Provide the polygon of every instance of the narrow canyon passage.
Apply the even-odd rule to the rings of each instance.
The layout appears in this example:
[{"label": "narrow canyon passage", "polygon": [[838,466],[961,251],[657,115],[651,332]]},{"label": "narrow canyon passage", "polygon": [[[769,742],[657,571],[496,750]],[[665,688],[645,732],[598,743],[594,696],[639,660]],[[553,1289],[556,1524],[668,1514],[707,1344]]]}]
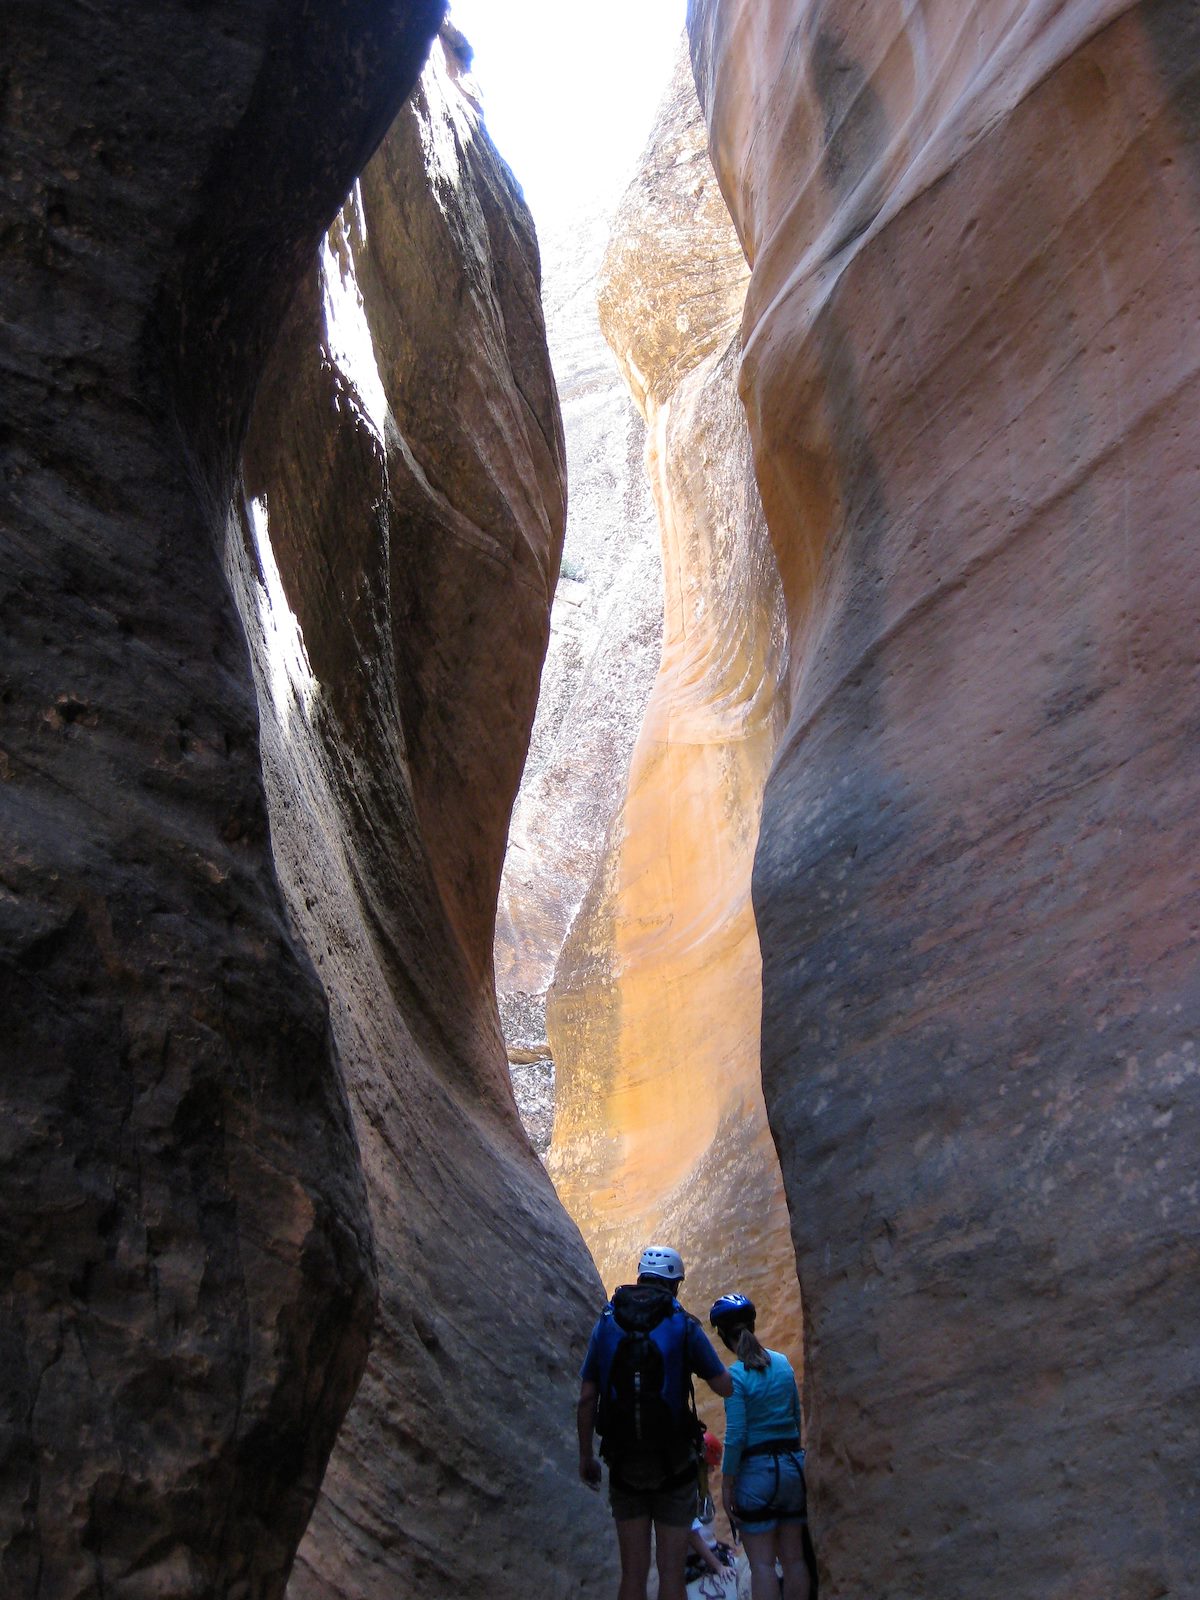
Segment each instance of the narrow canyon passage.
[{"label": "narrow canyon passage", "polygon": [[[48,1600],[342,1600],[612,1596],[616,1550],[607,1506],[578,1482],[572,1412],[590,1323],[653,1233],[685,1252],[691,1309],[734,1284],[755,1294],[769,1339],[803,1362],[812,1512],[826,1600],[1157,1599],[1195,1587],[1200,1471],[1197,986],[1196,453],[1200,360],[1200,15],[1189,1],[690,0],[676,69],[620,204],[586,192],[568,228],[542,235],[483,121],[469,43],[437,0],[160,5],[153,20],[53,0],[9,9],[1,93],[0,982],[4,996],[0,1186],[0,1591]],[[531,1145],[509,1075],[554,1053],[554,1098]]]},{"label": "narrow canyon passage", "polygon": [[[582,574],[556,603],[539,711],[502,880],[496,946],[497,987],[519,1091],[533,1077],[532,1119],[535,1133],[552,1081],[556,1100],[547,1166],[609,1289],[628,1279],[645,1242],[660,1238],[678,1247],[688,1265],[688,1304],[700,1312],[733,1286],[752,1295],[775,1342],[802,1371],[802,1317],[782,1181],[762,1099],[759,1070],[760,960],[749,886],[764,781],[787,716],[787,642],[779,577],[755,482],[751,446],[736,388],[738,329],[750,273],[716,180],[684,40],[631,183],[591,226],[596,249],[580,251],[578,219],[563,224],[571,249],[544,240],[544,288],[564,419],[571,492],[563,567]],[[544,1064],[535,1079],[527,1063],[540,1047]]]}]

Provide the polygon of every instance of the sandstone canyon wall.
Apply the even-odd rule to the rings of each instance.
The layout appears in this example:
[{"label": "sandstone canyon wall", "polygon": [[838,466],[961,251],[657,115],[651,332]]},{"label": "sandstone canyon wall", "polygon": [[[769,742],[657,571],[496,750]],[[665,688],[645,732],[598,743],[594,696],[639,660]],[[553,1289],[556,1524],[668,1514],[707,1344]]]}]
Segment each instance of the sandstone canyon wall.
[{"label": "sandstone canyon wall", "polygon": [[[444,121],[419,100],[410,115],[429,139],[418,171],[392,152],[327,240],[321,238],[414,83],[443,6],[275,5],[88,7],[64,0],[6,11],[0,70],[3,530],[0,542],[0,984],[3,985],[2,1251],[0,1251],[0,1589],[8,1595],[278,1600],[367,1357],[380,1261],[374,1352],[294,1580],[300,1593],[483,1590],[477,1578],[493,1533],[524,1539],[537,1503],[532,1574],[514,1575],[503,1537],[487,1552],[487,1593],[579,1593],[604,1514],[565,1474],[573,1349],[585,1333],[597,1288],[577,1236],[556,1207],[512,1109],[489,979],[492,910],[506,813],[523,755],[562,509],[553,394],[540,348],[534,250],[462,111]],[[251,662],[224,572],[239,453],[263,381],[229,567],[240,589],[259,675],[273,839],[269,838]],[[355,232],[370,214],[409,252],[399,284]],[[363,346],[356,273],[370,286],[375,345]],[[263,371],[298,284],[289,318],[296,368],[277,351]],[[470,336],[414,351],[417,338],[442,339],[457,307]],[[398,373],[416,386],[406,405],[383,388]],[[455,188],[467,167],[482,180],[475,200]],[[407,311],[398,323],[380,308],[394,291]]]},{"label": "sandstone canyon wall", "polygon": [[683,51],[641,167],[617,214],[600,284],[601,322],[649,427],[647,464],[661,524],[666,611],[661,662],[599,869],[560,956],[546,1011],[559,1079],[549,1168],[609,1287],[631,1278],[641,1246],[660,1236],[679,1246],[689,1265],[686,1301],[697,1311],[734,1284],[753,1293],[776,1342],[800,1360],[800,1309],[782,1185],[758,1083],[759,957],[749,890],[761,790],[785,712],[786,639],[779,582],[754,482],[748,435],[736,391],[736,337],[748,271],[713,174],[687,56]]},{"label": "sandstone canyon wall", "polygon": [[246,648],[222,573],[219,536],[253,387],[292,290],[347,188],[415,80],[441,5],[311,4],[301,15],[261,2],[201,8],[168,0],[150,14],[53,0],[6,9],[0,104],[4,409],[0,561],[0,984],[3,988],[0,1304],[0,1590],[9,1595],[278,1596],[365,1355],[375,1289],[363,1180],[320,987],[287,925],[271,865]]},{"label": "sandstone canyon wall", "polygon": [[245,453],[245,515],[229,541],[235,581],[252,642],[262,715],[264,761],[279,871],[290,909],[326,984],[363,1159],[379,1267],[379,1309],[366,1374],[336,1445],[288,1593],[294,1599],[464,1594],[568,1596],[608,1589],[612,1557],[604,1507],[576,1482],[572,1410],[578,1365],[599,1297],[593,1270],[516,1118],[491,979],[493,920],[509,815],[532,718],[563,529],[563,444],[539,301],[536,241],[518,192],[481,126],[461,38],[444,29],[416,93],[361,176],[294,303],[260,389]]},{"label": "sandstone canyon wall", "polygon": [[818,1539],[834,1596],[1150,1596],[1193,1592],[1197,1567],[1196,1207],[1198,966],[1195,465],[1200,337],[1200,12],[1189,4],[692,0],[688,24],[714,161],[753,269],[743,323],[741,385],[791,629],[791,719],[767,785],[753,887],[763,951],[763,1084],[788,1190],[809,1330],[806,1352]]}]

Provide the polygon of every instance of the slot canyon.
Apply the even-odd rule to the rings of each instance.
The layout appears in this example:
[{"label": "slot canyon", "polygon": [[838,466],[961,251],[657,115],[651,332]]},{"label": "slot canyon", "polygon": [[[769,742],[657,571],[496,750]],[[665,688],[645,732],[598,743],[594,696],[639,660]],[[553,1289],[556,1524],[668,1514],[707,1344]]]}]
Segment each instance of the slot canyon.
[{"label": "slot canyon", "polygon": [[654,1238],[684,1252],[691,1311],[733,1286],[754,1294],[767,1338],[803,1372],[811,1519],[825,1600],[1152,1600],[1193,1595],[1200,1556],[1200,1235],[1195,1152],[1200,1144],[1200,722],[1195,514],[1200,373],[1200,6],[1173,0],[689,0],[674,74],[618,203],[581,193],[576,216],[539,240],[519,183],[488,136],[469,42],[439,0],[170,0],[149,9],[13,0],[0,64],[3,537],[0,541],[0,981],[3,997],[0,1595],[45,1600],[359,1600],[612,1596],[617,1555],[607,1503],[578,1482],[574,1415],[581,1357],[599,1308]]}]

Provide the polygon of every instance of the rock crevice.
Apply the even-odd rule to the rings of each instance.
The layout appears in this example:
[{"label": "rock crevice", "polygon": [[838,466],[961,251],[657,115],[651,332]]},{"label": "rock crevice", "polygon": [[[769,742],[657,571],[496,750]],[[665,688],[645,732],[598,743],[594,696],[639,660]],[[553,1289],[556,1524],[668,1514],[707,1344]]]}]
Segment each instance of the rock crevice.
[{"label": "rock crevice", "polygon": [[617,210],[598,291],[602,326],[647,424],[646,468],[658,511],[664,579],[664,626],[661,658],[598,870],[560,955],[546,1011],[557,1071],[556,1119],[548,1166],[609,1287],[629,1279],[641,1248],[653,1237],[670,1238],[688,1260],[688,1300],[700,1309],[733,1283],[753,1294],[778,1345],[801,1363],[801,1315],[782,1185],[758,1081],[759,953],[748,887],[763,783],[786,712],[786,636],[778,576],[754,481],[749,438],[736,390],[737,340],[748,270],[716,183],[686,52],[682,52],[639,171]]}]

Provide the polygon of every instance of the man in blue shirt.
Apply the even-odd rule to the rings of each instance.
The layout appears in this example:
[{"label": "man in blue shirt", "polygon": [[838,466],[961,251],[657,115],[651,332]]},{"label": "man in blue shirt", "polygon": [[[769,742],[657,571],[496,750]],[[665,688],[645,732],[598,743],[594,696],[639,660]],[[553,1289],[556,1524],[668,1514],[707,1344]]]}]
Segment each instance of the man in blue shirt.
[{"label": "man in blue shirt", "polygon": [[592,1447],[595,1431],[602,1435],[601,1453],[609,1467],[609,1494],[619,1545],[622,1575],[617,1600],[645,1600],[653,1529],[661,1600],[685,1600],[685,1567],[688,1538],[697,1503],[697,1459],[691,1396],[691,1376],[703,1377],[715,1394],[724,1397],[732,1392],[732,1380],[699,1323],[679,1306],[676,1295],[684,1276],[683,1260],[670,1246],[649,1246],[640,1258],[637,1285],[620,1287],[595,1326],[583,1364],[577,1415],[581,1480],[598,1490],[603,1472]]}]

